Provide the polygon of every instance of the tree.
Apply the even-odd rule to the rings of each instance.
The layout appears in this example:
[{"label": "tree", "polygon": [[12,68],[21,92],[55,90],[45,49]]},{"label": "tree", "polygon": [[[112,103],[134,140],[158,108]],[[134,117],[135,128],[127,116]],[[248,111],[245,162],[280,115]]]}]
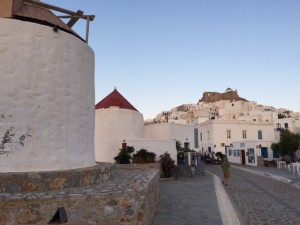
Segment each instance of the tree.
[{"label": "tree", "polygon": [[129,161],[132,159],[132,155],[131,155],[135,150],[133,146],[127,146],[127,147],[123,149],[119,149],[120,151],[116,157],[114,157],[115,161],[119,164],[128,164],[132,163]]},{"label": "tree", "polygon": [[280,135],[280,141],[277,143],[272,143],[271,148],[274,151],[279,153],[281,157],[282,156],[290,156],[293,162],[294,160],[295,152],[297,151],[300,145],[300,135],[298,134],[291,133],[290,131],[286,129],[287,130],[283,130]]},{"label": "tree", "polygon": [[180,141],[176,141],[176,148],[177,152],[182,151],[183,151],[182,145]]},{"label": "tree", "polygon": [[176,141],[177,158],[177,163],[181,165],[182,164],[184,164],[184,148],[183,150],[182,145],[180,141]]}]

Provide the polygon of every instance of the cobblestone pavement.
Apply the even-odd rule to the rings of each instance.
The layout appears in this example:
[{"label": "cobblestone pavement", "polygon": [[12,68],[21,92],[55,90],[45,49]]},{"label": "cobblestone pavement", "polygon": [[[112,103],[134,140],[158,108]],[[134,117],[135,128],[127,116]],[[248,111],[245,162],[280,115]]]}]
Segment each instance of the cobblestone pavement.
[{"label": "cobblestone pavement", "polygon": [[287,169],[279,169],[276,167],[262,167],[250,166],[246,166],[235,164],[231,166],[239,169],[246,170],[250,172],[255,173],[266,176],[269,176],[275,179],[280,180],[284,182],[287,182],[299,188],[300,188],[300,176],[296,174],[294,174],[290,172],[289,173]]},{"label": "cobblestone pavement", "polygon": [[160,197],[156,213],[152,225],[223,225],[215,192],[213,177],[209,173],[204,176],[197,176],[192,178],[188,177],[181,177],[177,180],[164,180],[160,181]]},{"label": "cobblestone pavement", "polygon": [[[224,187],[233,205],[236,210],[241,223],[244,225],[283,225],[300,225],[300,190],[293,185],[300,180],[298,177],[276,168],[255,167],[255,168],[233,165],[230,170],[231,174],[229,186]],[[221,178],[223,176],[219,165],[206,165],[206,170],[217,175]],[[283,182],[277,179],[272,179],[273,176],[292,179],[292,182]],[[258,172],[266,175],[264,176],[258,175]],[[244,167],[249,171],[242,170]],[[256,174],[252,172],[257,172]]]}]

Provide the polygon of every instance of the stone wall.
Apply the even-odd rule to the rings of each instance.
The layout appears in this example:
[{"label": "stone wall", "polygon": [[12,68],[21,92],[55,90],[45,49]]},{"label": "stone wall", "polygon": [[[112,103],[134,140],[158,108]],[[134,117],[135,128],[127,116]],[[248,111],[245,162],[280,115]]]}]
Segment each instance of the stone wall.
[{"label": "stone wall", "polygon": [[199,102],[216,102],[222,100],[228,100],[233,101],[233,100],[237,101],[239,100],[243,101],[247,101],[246,99],[239,97],[237,91],[228,91],[224,93],[212,92],[204,92],[203,95],[202,99],[199,100]]},{"label": "stone wall", "polygon": [[82,187],[43,192],[11,193],[4,193],[0,194],[0,224],[10,225],[23,224],[37,224],[42,225],[54,223],[74,225],[94,225],[98,224],[105,225],[120,225],[124,224],[147,225],[151,224],[159,198],[159,170],[155,168],[129,165],[131,166],[125,166],[115,169],[115,177],[105,182],[94,185],[90,185]]},{"label": "stone wall", "polygon": [[27,192],[38,191],[59,190],[63,189],[79,187],[88,185],[95,184],[106,181],[113,178],[113,173],[115,165],[110,163],[99,163],[97,166],[90,167],[79,169],[59,171],[45,171],[39,172],[17,173],[0,173],[0,193],[10,193]]}]

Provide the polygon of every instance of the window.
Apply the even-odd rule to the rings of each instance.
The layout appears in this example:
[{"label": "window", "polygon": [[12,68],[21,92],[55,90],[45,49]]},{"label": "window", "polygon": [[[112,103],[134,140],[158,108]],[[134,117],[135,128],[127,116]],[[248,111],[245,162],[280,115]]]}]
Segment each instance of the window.
[{"label": "window", "polygon": [[258,132],[258,139],[261,140],[263,139],[262,132],[260,129]]},{"label": "window", "polygon": [[200,134],[200,141],[202,141],[202,131]]},{"label": "window", "polygon": [[266,147],[262,147],[261,150],[261,156],[264,158],[268,158],[268,148]]},{"label": "window", "polygon": [[194,131],[194,148],[198,148],[199,146],[198,133],[198,129],[195,128]]},{"label": "window", "polygon": [[243,129],[242,134],[243,139],[246,139],[247,137],[247,132],[248,131],[244,130]]},{"label": "window", "polygon": [[230,139],[231,137],[231,130],[227,130],[226,133],[227,131],[227,139]]},{"label": "window", "polygon": [[240,157],[240,150],[237,150],[237,156]]},{"label": "window", "polygon": [[236,150],[233,150],[233,155],[236,156],[238,156],[236,154]]},{"label": "window", "polygon": [[289,128],[288,123],[284,123],[284,126],[287,130],[288,126]]},{"label": "window", "polygon": [[189,142],[184,142],[184,150],[188,150],[189,148]]},{"label": "window", "polygon": [[279,152],[273,151],[273,158],[279,158],[280,154],[279,156]]},{"label": "window", "polygon": [[207,131],[208,136],[208,140],[210,140],[210,133],[211,132]]}]

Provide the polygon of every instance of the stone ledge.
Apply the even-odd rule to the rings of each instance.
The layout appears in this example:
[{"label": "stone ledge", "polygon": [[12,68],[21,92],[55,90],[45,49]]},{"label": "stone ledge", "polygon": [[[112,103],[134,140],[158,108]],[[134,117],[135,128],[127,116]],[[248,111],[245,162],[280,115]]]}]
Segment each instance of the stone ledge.
[{"label": "stone ledge", "polygon": [[146,225],[150,225],[152,221],[157,205],[159,197],[159,170],[150,168],[142,169],[143,168],[134,169],[129,167],[122,169],[115,169],[115,177],[108,181],[92,185],[88,185],[82,187],[48,191],[19,193],[4,193],[0,194],[0,224],[12,225],[23,224],[48,224],[59,208],[64,208],[69,221],[63,224],[76,225],[95,224],[110,225],[108,224],[120,225],[127,224]]},{"label": "stone ledge", "polygon": [[50,171],[15,173],[0,173],[0,193],[11,193],[26,192],[39,191],[58,190],[71,188],[85,186],[87,185],[100,183],[109,180],[113,177],[113,170],[116,165],[109,163],[98,163],[96,166],[77,169],[70,170],[54,171]]}]

